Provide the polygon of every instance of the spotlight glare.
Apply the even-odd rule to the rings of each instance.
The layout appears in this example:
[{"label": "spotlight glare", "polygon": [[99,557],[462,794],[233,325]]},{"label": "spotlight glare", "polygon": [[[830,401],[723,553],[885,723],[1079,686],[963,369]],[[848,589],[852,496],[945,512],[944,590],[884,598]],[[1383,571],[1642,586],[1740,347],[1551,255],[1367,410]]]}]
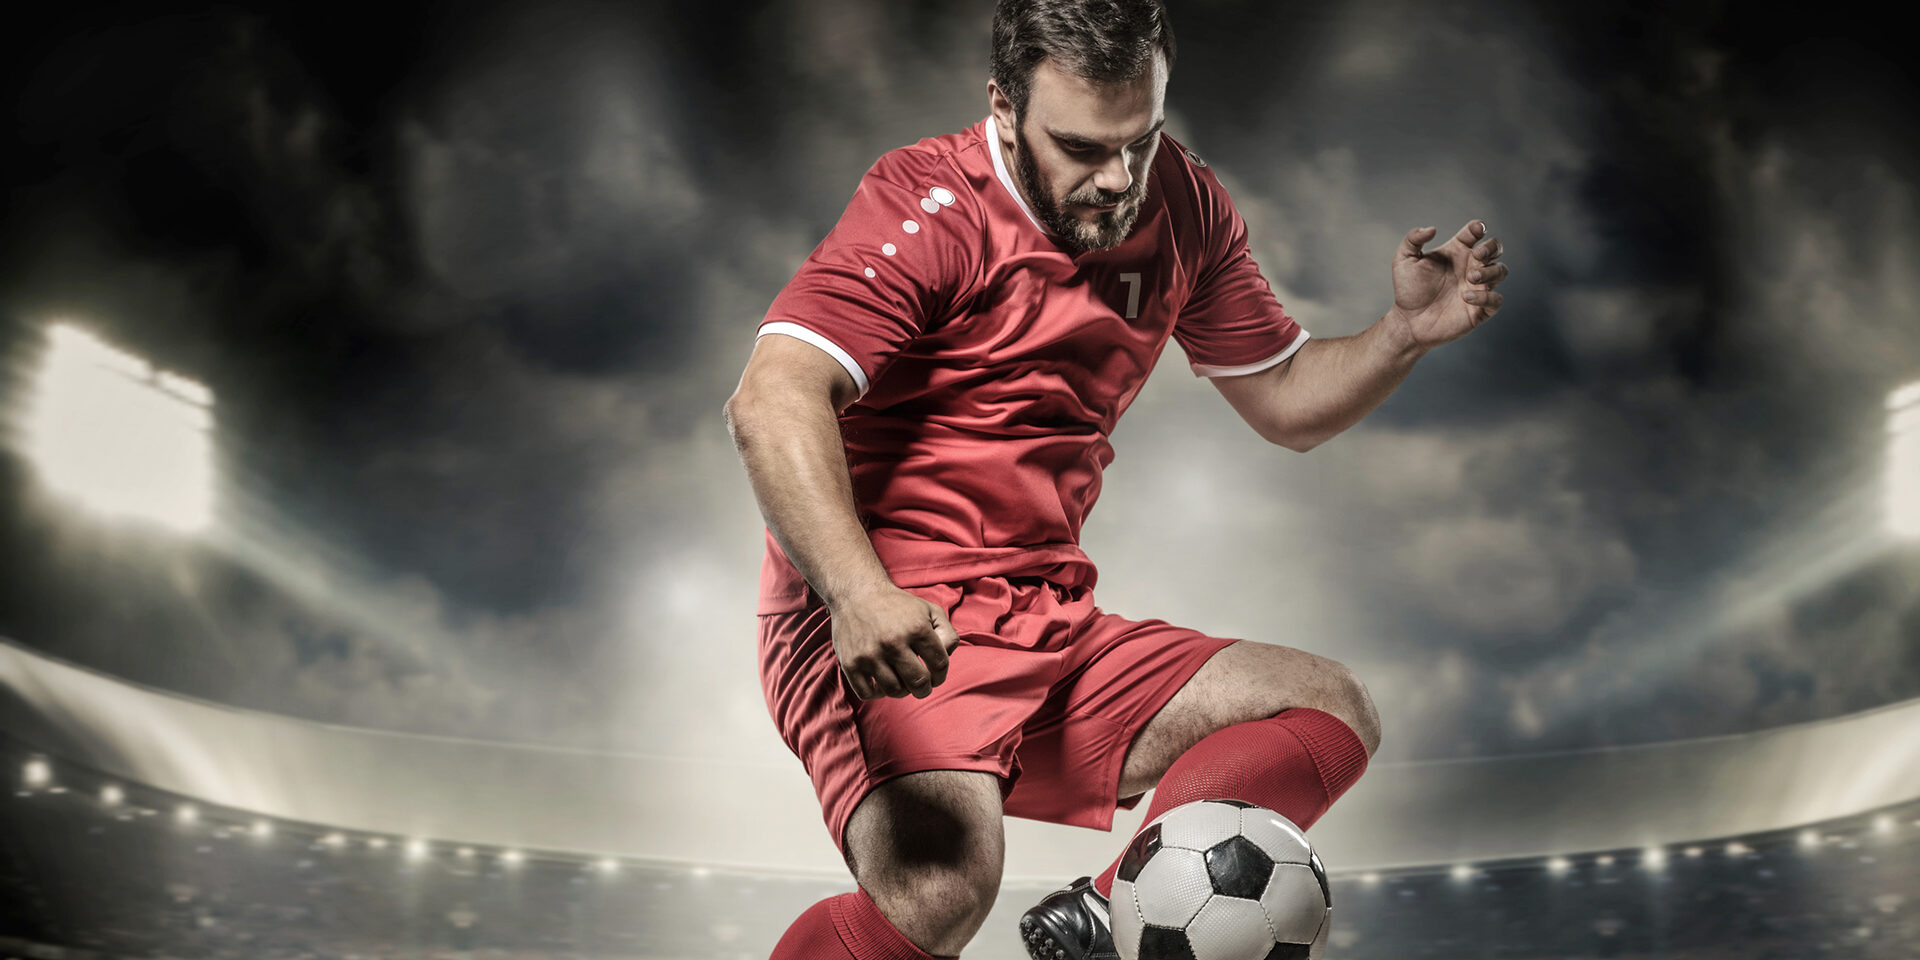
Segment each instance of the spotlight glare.
[{"label": "spotlight glare", "polygon": [[1467,864],[1456,864],[1451,869],[1450,873],[1452,878],[1456,881],[1465,881],[1471,878],[1473,874],[1473,868]]},{"label": "spotlight glare", "polygon": [[176,809],[176,821],[182,824],[192,824],[197,822],[199,814],[197,807],[190,803],[182,803]]},{"label": "spotlight glare", "polygon": [[253,822],[251,830],[252,835],[257,839],[263,840],[271,837],[273,830],[272,824],[268,821],[264,819],[257,819]]},{"label": "spotlight glare", "polygon": [[124,799],[124,792],[120,786],[113,784],[109,784],[102,787],[100,799],[103,805],[111,807],[119,805]]},{"label": "spotlight glare", "polygon": [[1563,874],[1569,870],[1571,866],[1570,860],[1563,856],[1553,856],[1547,860],[1547,868],[1549,872],[1556,875]]},{"label": "spotlight glare", "polygon": [[1879,814],[1874,821],[1874,828],[1876,833],[1883,835],[1891,834],[1895,827],[1895,822],[1893,817],[1888,814]]},{"label": "spotlight glare", "polygon": [[426,854],[428,849],[427,844],[424,840],[416,838],[408,841],[406,847],[406,854],[410,860],[418,860],[423,858]]},{"label": "spotlight glare", "polygon": [[384,850],[388,844],[386,837],[376,836],[367,839],[367,845],[370,849],[377,850]]},{"label": "spotlight glare", "polygon": [[1685,855],[1691,859],[1696,859],[1702,856],[1704,852],[1703,848],[1697,845],[1685,847]]},{"label": "spotlight glare", "polygon": [[524,856],[520,851],[511,849],[503,852],[500,859],[505,864],[509,866],[518,866],[524,861]]},{"label": "spotlight glare", "polygon": [[1379,884],[1381,877],[1377,872],[1366,872],[1361,875],[1360,879],[1363,884],[1371,886]]},{"label": "spotlight glare", "polygon": [[144,518],[183,533],[197,532],[209,523],[212,497],[211,394],[203,385],[155,370],[148,361],[116,349],[78,328],[58,323],[48,329],[48,343],[22,427],[26,455],[48,488],[100,514]]},{"label": "spotlight glare", "polygon": [[43,758],[33,758],[26,763],[23,770],[23,778],[27,786],[31,788],[45,787],[51,780],[51,765]]},{"label": "spotlight glare", "polygon": [[1598,866],[1605,867],[1613,866],[1615,860],[1614,856],[1610,854],[1604,854],[1596,858],[1595,862]]},{"label": "spotlight glare", "polygon": [[1751,853],[1751,848],[1737,840],[1729,843],[1724,850],[1728,856],[1742,856]]},{"label": "spotlight glare", "polygon": [[1642,852],[1642,863],[1649,869],[1660,869],[1665,866],[1667,858],[1666,852],[1661,847],[1649,847]]},{"label": "spotlight glare", "polygon": [[1821,843],[1822,839],[1819,832],[1813,828],[1808,828],[1801,831],[1798,838],[1799,844],[1802,848],[1817,848]]},{"label": "spotlight glare", "polygon": [[604,874],[613,874],[617,872],[619,868],[619,864],[617,860],[613,858],[603,858],[597,862],[598,869]]},{"label": "spotlight glare", "polygon": [[1886,524],[1890,532],[1899,537],[1910,538],[1920,537],[1920,380],[1893,391],[1887,398],[1889,442],[1882,494]]},{"label": "spotlight glare", "polygon": [[456,853],[462,859],[472,859],[474,855],[473,847],[467,846],[458,847]]},{"label": "spotlight glare", "polygon": [[340,832],[332,832],[322,838],[321,843],[333,849],[339,849],[345,845],[345,838]]}]

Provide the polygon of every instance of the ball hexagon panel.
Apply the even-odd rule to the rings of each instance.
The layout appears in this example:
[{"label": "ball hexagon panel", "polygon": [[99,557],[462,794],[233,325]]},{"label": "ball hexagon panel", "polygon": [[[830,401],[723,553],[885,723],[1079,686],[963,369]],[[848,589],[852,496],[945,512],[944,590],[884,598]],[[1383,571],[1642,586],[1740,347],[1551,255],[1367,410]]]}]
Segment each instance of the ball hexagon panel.
[{"label": "ball hexagon panel", "polygon": [[1204,853],[1214,893],[1253,901],[1259,898],[1267,886],[1274,864],[1267,854],[1244,836],[1234,836],[1210,848]]},{"label": "ball hexagon panel", "polygon": [[1150,926],[1143,931],[1138,960],[1196,960],[1183,930],[1179,929]]},{"label": "ball hexagon panel", "polygon": [[1116,878],[1112,884],[1109,910],[1111,933],[1117,952],[1124,958],[1138,958],[1140,937],[1144,926],[1136,897],[1134,884],[1128,880]]},{"label": "ball hexagon panel", "polygon": [[1311,947],[1306,944],[1277,943],[1263,960],[1312,960]]},{"label": "ball hexagon panel", "polygon": [[1142,869],[1132,885],[1142,921],[1148,925],[1183,928],[1212,894],[1213,890],[1204,854],[1198,851],[1163,847]]},{"label": "ball hexagon panel", "polygon": [[1201,801],[1183,805],[1170,811],[1159,820],[1162,846],[1203,851],[1226,839],[1241,834],[1241,809],[1232,805],[1211,801]]},{"label": "ball hexagon panel", "polygon": [[1155,823],[1150,825],[1135,836],[1124,852],[1115,879],[1131,881],[1136,879],[1142,867],[1161,847],[1161,824]]},{"label": "ball hexagon panel", "polygon": [[1261,960],[1274,944],[1274,938],[1258,901],[1216,895],[1207,902],[1186,929],[1188,941],[1196,960]]},{"label": "ball hexagon panel", "polygon": [[1301,830],[1286,817],[1265,808],[1253,807],[1241,811],[1240,833],[1246,836],[1263,850],[1276,862],[1307,863],[1312,852],[1311,845]]},{"label": "ball hexagon panel", "polygon": [[1292,943],[1310,943],[1319,931],[1328,908],[1319,877],[1310,866],[1303,864],[1277,863],[1266,890],[1259,900],[1277,941]]}]

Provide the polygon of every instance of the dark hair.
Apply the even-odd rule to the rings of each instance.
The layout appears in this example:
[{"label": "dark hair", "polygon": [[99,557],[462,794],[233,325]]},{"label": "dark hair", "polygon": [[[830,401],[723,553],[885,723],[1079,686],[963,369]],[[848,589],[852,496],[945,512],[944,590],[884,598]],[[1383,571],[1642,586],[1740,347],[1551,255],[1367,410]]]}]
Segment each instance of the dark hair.
[{"label": "dark hair", "polygon": [[1154,47],[1162,49],[1170,69],[1175,55],[1175,39],[1162,0],[998,0],[994,16],[990,76],[1012,103],[1015,112],[1023,115],[1030,97],[1032,73],[1042,60],[1050,58],[1069,74],[1096,83],[1129,82],[1151,67]]}]

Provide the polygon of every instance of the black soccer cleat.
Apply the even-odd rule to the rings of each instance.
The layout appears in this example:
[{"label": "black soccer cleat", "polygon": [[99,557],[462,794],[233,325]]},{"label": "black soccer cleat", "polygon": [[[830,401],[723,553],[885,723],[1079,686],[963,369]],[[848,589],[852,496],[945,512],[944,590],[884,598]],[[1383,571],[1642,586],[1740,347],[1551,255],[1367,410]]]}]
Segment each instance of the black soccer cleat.
[{"label": "black soccer cleat", "polygon": [[1083,877],[1045,898],[1025,913],[1019,923],[1022,939],[1031,960],[1119,960],[1112,937],[1107,898],[1101,896],[1093,886],[1092,877]]}]

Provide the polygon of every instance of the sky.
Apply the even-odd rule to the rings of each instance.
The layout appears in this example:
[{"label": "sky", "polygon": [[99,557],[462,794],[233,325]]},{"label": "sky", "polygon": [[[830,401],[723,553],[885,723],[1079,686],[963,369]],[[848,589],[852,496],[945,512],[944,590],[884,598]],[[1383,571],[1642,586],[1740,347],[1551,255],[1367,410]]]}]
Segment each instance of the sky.
[{"label": "sky", "polygon": [[[211,700],[335,723],[731,762],[792,763],[765,712],[753,649],[763,524],[721,416],[767,307],[881,153],[983,118],[990,4],[850,1],[741,4],[540,2],[385,6],[369,18],[311,5],[49,9],[0,40],[12,116],[0,269],[0,636],[128,680]],[[1357,334],[1390,306],[1389,258],[1408,229],[1488,220],[1513,273],[1493,321],[1425,358],[1398,392],[1359,426],[1303,456],[1261,442],[1172,346],[1113,437],[1117,457],[1084,533],[1104,610],[1309,650],[1352,665],[1380,704],[1383,761],[1510,755],[1729,734],[1830,717],[1920,696],[1920,546],[1882,534],[1887,394],[1920,376],[1920,160],[1911,59],[1887,29],[1843,11],[1770,23],[1733,4],[1336,3],[1293,10],[1225,1],[1177,3],[1167,130],[1210,162],[1248,221],[1255,255],[1285,308],[1317,338]],[[86,513],[48,487],[24,452],[18,421],[51,322],[75,325],[213,391],[220,522],[200,537]]]}]

